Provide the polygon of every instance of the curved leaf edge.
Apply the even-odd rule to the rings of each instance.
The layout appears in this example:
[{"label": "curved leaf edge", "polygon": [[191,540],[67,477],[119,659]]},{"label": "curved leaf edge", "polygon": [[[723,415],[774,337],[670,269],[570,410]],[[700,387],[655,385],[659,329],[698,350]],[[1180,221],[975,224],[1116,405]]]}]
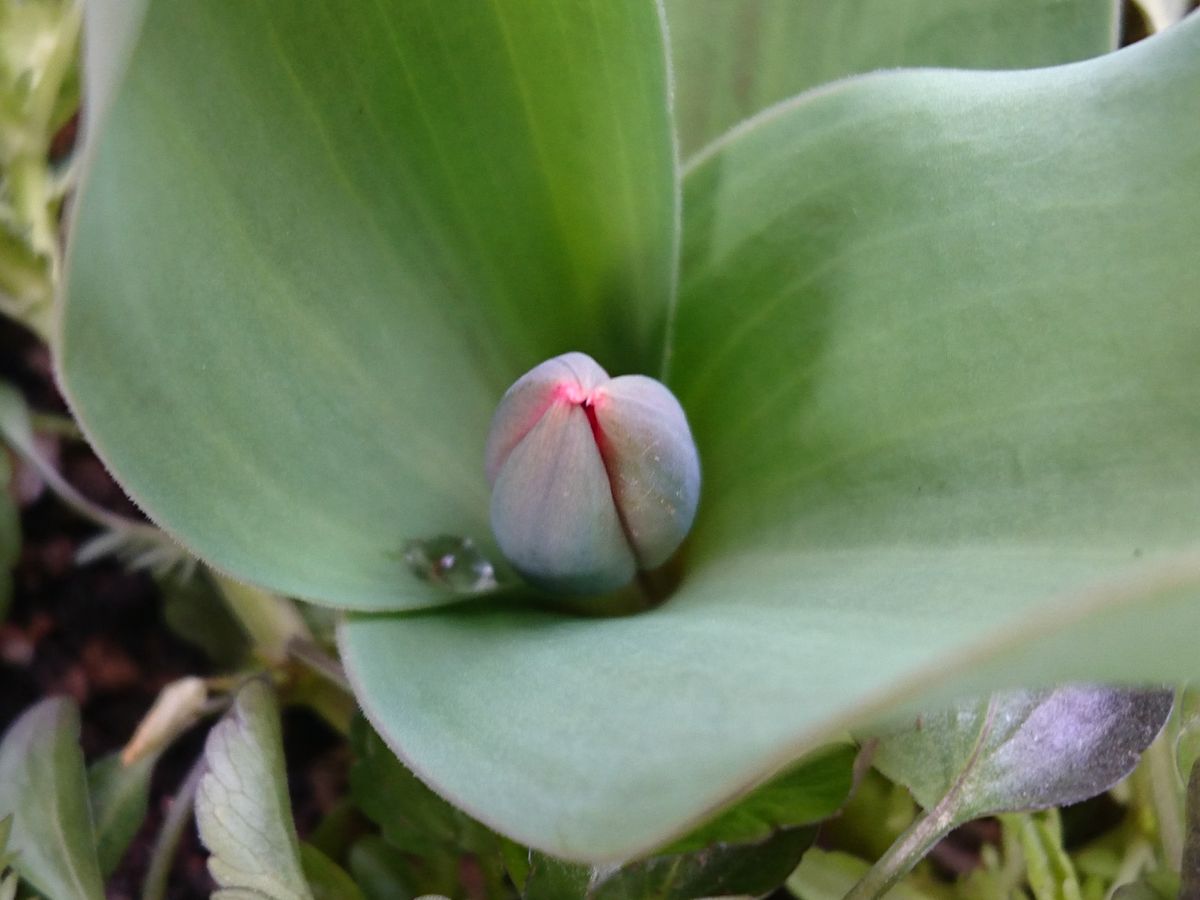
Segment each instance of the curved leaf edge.
[{"label": "curved leaf edge", "polygon": [[[970,643],[941,664],[924,665],[892,683],[890,687],[867,695],[838,714],[799,732],[778,752],[752,766],[749,772],[738,773],[714,800],[707,800],[692,815],[649,840],[614,852],[591,855],[574,854],[551,845],[537,835],[513,828],[445,789],[405,752],[403,738],[388,730],[386,717],[371,702],[350,646],[346,626],[353,613],[343,616],[336,631],[339,655],[363,715],[402,763],[433,791],[487,827],[526,846],[571,861],[597,865],[622,864],[678,840],[778,774],[806,754],[850,732],[912,712],[944,706],[962,698],[1004,687],[1048,687],[1053,685],[1005,683],[998,672],[990,670],[1039,641],[1063,636],[1100,614],[1128,611],[1140,604],[1152,605],[1157,598],[1183,593],[1200,601],[1200,545],[1193,550],[1143,567],[1132,577],[1099,583],[1059,598],[1046,612],[1014,624],[981,641]],[[1130,685],[1161,686],[1162,680],[1147,679]]]},{"label": "curved leaf edge", "polygon": [[726,146],[738,140],[747,133],[768,125],[794,110],[833,94],[856,88],[858,84],[888,78],[898,72],[913,73],[953,73],[982,78],[1012,75],[1019,72],[1040,72],[1075,70],[1083,67],[1109,65],[1116,58],[1124,61],[1127,55],[1145,52],[1146,46],[1174,36],[1164,32],[1152,35],[1135,44],[1124,47],[1115,47],[1121,22],[1117,1],[1114,5],[1113,26],[1114,50],[1102,56],[1059,65],[1031,69],[1003,70],[979,70],[926,66],[919,66],[894,69],[883,69],[851,75],[822,84],[775,103],[744,119],[684,159],[681,165],[681,182],[685,182],[692,172],[704,166]]}]

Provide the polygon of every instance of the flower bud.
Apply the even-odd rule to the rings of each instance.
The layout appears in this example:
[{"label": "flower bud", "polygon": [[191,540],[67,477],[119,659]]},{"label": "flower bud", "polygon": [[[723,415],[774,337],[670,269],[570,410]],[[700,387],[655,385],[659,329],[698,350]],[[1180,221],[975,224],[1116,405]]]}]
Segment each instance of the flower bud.
[{"label": "flower bud", "polygon": [[648,571],[665,563],[690,531],[698,502],[700,478],[698,455],[683,410],[666,386],[640,375],[612,378],[591,358],[576,351],[548,360],[521,377],[505,394],[493,418],[486,453],[487,476],[492,486],[491,523],[500,549],[519,572],[536,586],[562,593],[599,593],[623,587],[640,571]]}]

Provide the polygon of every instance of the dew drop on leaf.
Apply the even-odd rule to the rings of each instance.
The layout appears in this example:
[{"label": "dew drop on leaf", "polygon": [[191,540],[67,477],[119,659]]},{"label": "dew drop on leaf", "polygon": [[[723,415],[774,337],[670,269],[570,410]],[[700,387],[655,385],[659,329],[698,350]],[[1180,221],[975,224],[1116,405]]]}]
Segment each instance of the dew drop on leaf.
[{"label": "dew drop on leaf", "polygon": [[479,593],[495,589],[498,585],[494,566],[482,553],[471,538],[451,535],[438,535],[430,538],[410,540],[404,547],[403,560],[418,578],[457,593]]}]

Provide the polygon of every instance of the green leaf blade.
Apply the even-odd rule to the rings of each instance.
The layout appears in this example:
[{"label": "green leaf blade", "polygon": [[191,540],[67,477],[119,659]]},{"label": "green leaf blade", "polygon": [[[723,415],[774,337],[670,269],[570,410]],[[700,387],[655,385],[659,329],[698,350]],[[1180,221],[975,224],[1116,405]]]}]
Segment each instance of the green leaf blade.
[{"label": "green leaf blade", "polygon": [[146,755],[125,766],[118,752],[97,760],[88,769],[88,782],[97,851],[101,871],[106,877],[114,871],[144,820],[148,809],[150,779],[159,754]]},{"label": "green leaf blade", "polygon": [[12,814],[13,822],[8,844],[14,870],[49,900],[103,900],[104,889],[96,853],[82,752],[78,744],[80,725],[78,709],[72,701],[56,698],[44,700],[28,710],[8,728],[0,745],[0,818]]},{"label": "green leaf blade", "polygon": [[678,201],[668,108],[665,54],[657,9],[634,0],[599,5],[569,0],[533,7],[512,0],[333,7],[204,7],[162,0],[151,5],[136,40],[135,21],[115,30],[99,12],[89,21],[94,41],[133,48],[118,90],[111,59],[89,71],[90,92],[115,97],[92,143],[74,225],[59,363],[67,393],[101,455],[149,514],[221,569],[284,593],[359,609],[430,606],[456,599],[414,578],[399,557],[407,541],[451,533],[489,545],[482,454],[492,408],[508,384],[531,365],[568,348],[590,351],[617,370],[656,370],[675,277]]},{"label": "green leaf blade", "polygon": [[378,730],[423,779],[492,828],[557,855],[599,861],[630,856],[663,842],[838,729],[904,703],[925,707],[1004,686],[1104,679],[1162,683],[1195,673],[1200,561],[1194,551],[1200,505],[1200,355],[1200,322],[1193,296],[1200,272],[1190,237],[1200,229],[1195,193],[1200,153],[1200,19],[1117,54],[1076,66],[1026,73],[904,73],[870,76],[797,102],[730,138],[687,176],[684,268],[672,383],[693,425],[707,481],[682,584],[666,605],[629,619],[593,621],[494,607],[397,618],[351,617],[342,630],[343,656],[361,702]]},{"label": "green leaf blade", "polygon": [[1112,0],[1016,0],[980,0],[967,4],[949,0],[851,0],[835,3],[818,0],[746,0],[734,4],[720,0],[667,0],[667,10],[678,93],[676,114],[686,157],[739,122],[784,99],[829,82],[870,71],[903,67],[943,67],[977,69],[1012,69],[1044,67],[1098,56],[1115,49],[1120,5]]}]

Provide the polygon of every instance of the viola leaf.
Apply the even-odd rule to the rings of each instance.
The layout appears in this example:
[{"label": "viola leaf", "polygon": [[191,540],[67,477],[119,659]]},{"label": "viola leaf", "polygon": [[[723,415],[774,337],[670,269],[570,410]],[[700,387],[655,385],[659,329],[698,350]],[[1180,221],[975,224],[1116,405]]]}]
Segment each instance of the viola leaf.
[{"label": "viola leaf", "polygon": [[1044,809],[1076,803],[1103,792],[1130,773],[1170,716],[1173,692],[1134,690],[1103,686],[1072,686],[1042,691],[1009,691],[934,714],[921,714],[915,727],[881,738],[873,762],[886,776],[907,786],[925,809],[939,808],[949,821],[961,822],[997,813]]},{"label": "viola leaf", "polygon": [[852,786],[856,749],[848,744],[840,744],[818,750],[757,789],[709,822],[660,851],[659,855],[696,851],[717,843],[728,844],[750,843],[764,840],[778,830],[816,823],[831,816],[845,803]]},{"label": "viola leaf", "polygon": [[210,731],[204,752],[207,770],[200,780],[195,802],[197,824],[201,839],[211,854],[207,866],[219,889],[216,898],[268,897],[272,900],[314,900],[303,873],[299,845],[287,791],[279,712],[270,689],[260,680],[251,680],[239,691],[231,712]]},{"label": "viola leaf", "polygon": [[[819,85],[859,73],[901,67],[944,67],[978,69],[1018,69],[1055,65],[1100,55],[1115,49],[1119,4],[1113,0],[956,0],[843,0],[833,3],[823,0],[666,0],[677,92],[676,113],[684,155],[690,155],[731,127],[775,103]],[[1179,0],[1152,0],[1164,6]]]},{"label": "viola leaf", "polygon": [[80,723],[78,709],[72,700],[51,697],[26,710],[8,729],[0,743],[0,817],[13,816],[7,847],[14,870],[48,900],[102,900],[105,896],[90,814],[83,755],[79,745]]},{"label": "viola leaf", "polygon": [[776,831],[761,841],[741,844],[717,844],[688,853],[659,855],[625,865],[591,868],[554,859],[535,852],[531,854],[529,871],[525,881],[524,900],[556,900],[569,897],[581,900],[640,900],[649,896],[666,900],[694,900],[698,898],[766,895],[783,883],[815,839],[816,830],[812,828],[788,828]]}]

